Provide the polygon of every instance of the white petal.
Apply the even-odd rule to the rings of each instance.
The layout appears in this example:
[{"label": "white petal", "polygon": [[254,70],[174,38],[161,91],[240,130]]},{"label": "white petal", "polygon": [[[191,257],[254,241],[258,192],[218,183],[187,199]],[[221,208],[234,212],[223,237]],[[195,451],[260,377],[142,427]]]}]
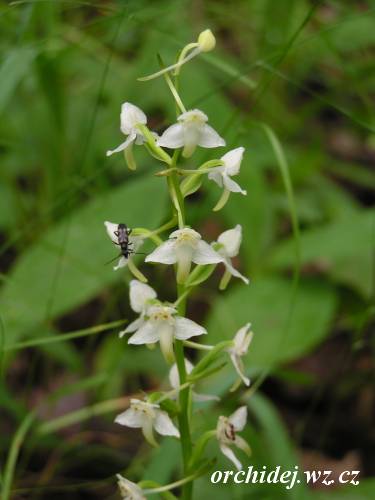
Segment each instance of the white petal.
[{"label": "white petal", "polygon": [[217,241],[224,246],[225,253],[228,257],[232,258],[238,255],[242,239],[242,227],[238,224],[232,229],[222,232],[219,237]]},{"label": "white petal", "polygon": [[142,427],[143,423],[142,414],[138,411],[137,411],[132,408],[128,409],[122,413],[116,416],[115,421],[118,424],[133,428],[138,428]]},{"label": "white petal", "polygon": [[218,401],[220,401],[220,399],[218,396],[214,395],[203,394],[192,391],[192,397],[193,401],[198,402]]},{"label": "white petal", "polygon": [[186,340],[194,336],[198,336],[203,334],[207,334],[207,330],[193,321],[176,315],[175,320],[175,337],[180,340]]},{"label": "white petal", "polygon": [[134,131],[134,128],[139,124],[147,124],[147,117],[141,109],[134,105],[128,102],[122,103],[120,119],[121,123],[121,130],[125,135],[129,134]]},{"label": "white petal", "polygon": [[172,149],[181,148],[184,144],[184,134],[183,125],[178,123],[173,125],[166,129],[162,135],[161,135],[157,141],[157,145],[163,147],[167,147]]},{"label": "white petal", "polygon": [[238,174],[240,170],[240,165],[243,157],[244,151],[244,147],[240,147],[226,153],[221,159],[225,164],[225,170],[227,175],[232,176]]},{"label": "white petal", "polygon": [[119,333],[120,338],[124,336],[127,333],[132,333],[136,331],[142,327],[145,322],[145,321],[143,317],[139,317],[128,325],[127,328]]},{"label": "white petal", "polygon": [[[175,389],[179,388],[180,382],[178,370],[177,364],[175,363],[170,370],[169,375],[169,377],[170,385]],[[185,365],[186,373],[189,374],[193,369],[193,364],[187,359],[185,359]]]},{"label": "white petal", "polygon": [[246,354],[247,351],[251,340],[252,335],[246,335],[250,328],[252,324],[248,323],[247,324],[238,330],[234,337],[234,348],[235,352],[240,353],[242,355]]},{"label": "white petal", "polygon": [[104,224],[106,228],[108,235],[113,242],[117,242],[118,240],[118,236],[114,233],[118,231],[118,224],[107,221],[105,221]]},{"label": "white petal", "polygon": [[220,448],[223,454],[231,461],[232,461],[238,470],[242,470],[242,466],[241,462],[237,459],[233,451],[227,446],[222,444],[221,446],[220,444]]},{"label": "white petal", "polygon": [[171,240],[168,240],[155,249],[152,253],[147,256],[145,260],[147,262],[156,262],[166,264],[172,264],[176,263],[177,259],[175,248],[175,241]]},{"label": "white petal", "polygon": [[247,442],[241,437],[236,435],[234,443],[238,448],[242,450],[249,456],[251,455],[251,449]]},{"label": "white petal", "polygon": [[134,132],[132,132],[127,138],[126,140],[113,150],[109,150],[106,152],[106,156],[111,156],[112,154],[120,152],[126,149],[136,138],[136,133]]},{"label": "white petal", "polygon": [[213,181],[217,183],[220,187],[223,187],[223,181],[222,172],[218,170],[217,171],[213,171],[208,173],[208,179]]},{"label": "white petal", "polygon": [[125,500],[146,500],[146,498],[143,494],[142,489],[136,484],[128,480],[119,474],[117,474],[118,484],[120,491],[121,497]]},{"label": "white petal", "polygon": [[250,380],[249,378],[245,376],[240,358],[233,353],[230,356],[231,359],[235,369],[238,374],[246,386],[250,386]]},{"label": "white petal", "polygon": [[209,264],[213,264],[223,262],[223,257],[210,246],[209,244],[202,240],[199,240],[196,248],[193,255],[192,260],[194,263],[204,265]]},{"label": "white petal", "polygon": [[229,417],[229,421],[233,424],[236,432],[241,430],[245,427],[247,418],[247,406],[243,406],[239,408]]},{"label": "white petal", "polygon": [[229,191],[234,192],[239,192],[244,195],[248,194],[247,193],[247,191],[242,189],[239,185],[239,184],[232,180],[228,175],[224,174],[223,175],[223,184],[225,188]]},{"label": "white petal", "polygon": [[141,282],[137,280],[132,280],[130,283],[130,300],[131,308],[136,312],[141,313],[144,309],[147,301],[155,299],[157,295],[154,289],[148,285]]},{"label": "white petal", "polygon": [[121,256],[119,260],[117,265],[112,268],[115,270],[115,271],[121,268],[126,266],[128,261],[129,260],[124,257],[125,256]]},{"label": "white petal", "polygon": [[162,435],[167,436],[174,436],[179,438],[180,434],[178,430],[173,423],[168,414],[164,411],[160,410],[156,410],[156,418],[154,422],[154,427],[157,432]]},{"label": "white petal", "polygon": [[178,121],[186,122],[193,121],[204,123],[208,121],[208,119],[207,115],[200,110],[198,109],[193,109],[185,112],[178,116]]},{"label": "white petal", "polygon": [[224,262],[224,264],[226,268],[230,273],[232,275],[243,280],[245,284],[249,285],[249,279],[242,275],[238,270],[234,268],[229,259],[225,259]]},{"label": "white petal", "polygon": [[156,327],[149,321],[147,321],[128,341],[129,344],[139,345],[153,343],[157,342],[159,339],[158,331]]},{"label": "white petal", "polygon": [[199,146],[208,148],[212,148],[221,146],[225,146],[225,140],[209,125],[205,124],[202,128],[198,144]]}]

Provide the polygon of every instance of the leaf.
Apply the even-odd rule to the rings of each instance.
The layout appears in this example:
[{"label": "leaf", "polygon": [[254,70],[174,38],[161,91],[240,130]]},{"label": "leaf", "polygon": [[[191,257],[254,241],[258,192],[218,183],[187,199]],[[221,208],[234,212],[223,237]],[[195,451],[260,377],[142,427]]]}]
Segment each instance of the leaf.
[{"label": "leaf", "polygon": [[[299,463],[293,447],[293,443],[281,419],[273,405],[270,401],[259,393],[255,393],[249,398],[248,403],[251,413],[254,414],[260,425],[259,433],[259,437],[264,447],[263,451],[269,462],[270,469],[276,468],[277,466],[281,466],[281,473],[285,470],[294,471],[294,467]],[[297,484],[289,491],[289,498],[301,499],[306,490],[303,483]],[[285,490],[284,484],[282,487]]]},{"label": "leaf", "polygon": [[0,68],[0,113],[4,110],[10,99],[16,87],[25,75],[29,73],[30,66],[37,54],[37,50],[35,48],[25,47],[18,47],[20,48],[15,48],[11,51],[3,62]]},{"label": "leaf", "polygon": [[[345,220],[314,229],[304,231],[301,236],[301,258],[302,264],[313,263],[324,266],[333,278],[356,289],[366,297],[370,295],[372,287],[372,264],[375,235],[375,210],[364,210],[357,213],[353,213],[349,216]],[[279,245],[275,250],[272,259],[272,266],[278,269],[293,266],[293,240],[288,240]]]},{"label": "leaf", "polygon": [[216,302],[208,321],[209,342],[213,343],[232,338],[238,329],[248,322],[251,322],[254,335],[247,359],[247,366],[252,368],[269,367],[275,364],[296,358],[308,352],[326,336],[335,311],[336,299],[332,288],[321,283],[313,281],[300,282],[294,306],[290,311],[292,292],[292,282],[283,279],[264,276],[248,286],[239,285]]},{"label": "leaf", "polygon": [[100,196],[75,212],[71,217],[66,219],[50,230],[40,241],[21,256],[10,274],[1,294],[1,299],[5,329],[5,345],[12,344],[23,334],[30,333],[37,326],[54,317],[65,313],[90,299],[105,287],[127,274],[126,270],[115,272],[105,263],[118,252],[107,236],[103,223],[106,219],[115,222],[125,221],[130,227],[143,226],[154,228],[163,217],[165,193],[164,184],[154,179],[142,179],[125,184]]}]

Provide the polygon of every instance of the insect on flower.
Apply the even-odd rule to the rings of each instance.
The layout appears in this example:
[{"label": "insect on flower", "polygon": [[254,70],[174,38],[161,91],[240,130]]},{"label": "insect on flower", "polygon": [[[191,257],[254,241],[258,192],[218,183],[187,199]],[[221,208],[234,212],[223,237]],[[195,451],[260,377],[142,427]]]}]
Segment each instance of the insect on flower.
[{"label": "insect on flower", "polygon": [[130,256],[134,254],[138,254],[137,250],[141,245],[143,241],[142,238],[130,236],[132,232],[132,229],[128,228],[126,224],[122,223],[116,224],[106,221],[105,224],[108,234],[114,244],[120,247],[121,251],[120,255],[111,260],[110,262],[120,257],[119,262],[115,269],[125,266],[129,261]]}]

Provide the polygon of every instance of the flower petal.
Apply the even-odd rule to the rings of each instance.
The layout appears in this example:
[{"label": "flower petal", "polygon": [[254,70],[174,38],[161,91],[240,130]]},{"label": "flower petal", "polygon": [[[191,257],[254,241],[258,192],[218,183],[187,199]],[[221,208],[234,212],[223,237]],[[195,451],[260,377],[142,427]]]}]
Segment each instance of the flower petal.
[{"label": "flower petal", "polygon": [[[177,364],[175,363],[170,370],[169,375],[169,381],[171,386],[175,389],[179,388],[180,382]],[[185,358],[185,364],[186,374],[190,374],[193,369],[193,365],[189,360]]]},{"label": "flower petal", "polygon": [[115,421],[118,424],[133,428],[138,428],[142,427],[143,423],[142,413],[132,408],[128,409],[122,413],[116,416]]},{"label": "flower petal", "polygon": [[247,191],[242,189],[239,185],[239,184],[232,180],[228,175],[224,174],[223,175],[223,182],[224,186],[228,191],[235,192],[239,192],[244,195],[248,194],[247,193]]},{"label": "flower petal", "polygon": [[160,410],[156,410],[156,418],[154,422],[154,427],[157,432],[162,435],[167,436],[174,436],[179,438],[180,434],[178,430],[173,423],[168,414],[164,411]]},{"label": "flower petal", "polygon": [[247,416],[247,406],[243,406],[239,408],[229,417],[229,421],[233,424],[236,432],[239,431],[243,430],[246,424]]},{"label": "flower petal", "polygon": [[130,301],[131,307],[135,312],[139,313],[143,312],[146,304],[150,300],[155,299],[157,295],[154,289],[148,285],[141,282],[137,280],[132,280],[130,283]]},{"label": "flower petal", "polygon": [[136,484],[128,480],[119,474],[117,474],[118,483],[117,483],[120,490],[121,497],[125,500],[127,499],[138,500],[146,500],[146,498],[143,494],[142,489]]},{"label": "flower petal", "polygon": [[217,240],[224,248],[226,256],[232,258],[238,255],[242,239],[242,226],[239,224],[232,229],[230,229],[221,233]]},{"label": "flower petal", "polygon": [[112,241],[112,242],[117,243],[118,239],[118,236],[114,233],[118,231],[118,224],[107,221],[105,221],[104,224],[106,228],[108,235]]},{"label": "flower petal", "polygon": [[128,344],[140,345],[145,344],[149,344],[157,342],[159,339],[158,329],[149,321],[147,321],[133,336],[128,339]]},{"label": "flower petal", "polygon": [[252,335],[247,335],[247,333],[251,327],[251,323],[247,323],[247,324],[238,330],[234,337],[234,351],[241,354],[242,355],[246,354],[252,337]]},{"label": "flower petal", "polygon": [[211,148],[222,146],[226,146],[225,140],[210,126],[205,123],[201,130],[201,133],[199,139],[198,145],[202,147]]},{"label": "flower petal", "polygon": [[125,256],[121,256],[119,260],[117,265],[112,268],[115,270],[115,271],[121,268],[126,266],[128,261],[129,260],[124,257]]},{"label": "flower petal", "polygon": [[158,247],[150,254],[146,257],[145,262],[154,262],[166,264],[172,264],[176,263],[177,259],[175,248],[175,240],[168,240],[163,243]]},{"label": "flower petal", "polygon": [[249,285],[249,279],[242,275],[238,270],[234,268],[229,259],[225,259],[224,262],[224,264],[229,273],[234,276],[243,280],[245,284]]},{"label": "flower petal", "polygon": [[225,164],[225,171],[227,175],[232,176],[238,174],[240,170],[240,166],[243,156],[245,150],[242,146],[226,153],[221,159]]},{"label": "flower petal", "polygon": [[218,401],[220,401],[220,399],[219,397],[215,395],[203,394],[192,391],[192,397],[193,401],[198,402]]},{"label": "flower petal", "polygon": [[136,138],[136,133],[134,132],[132,132],[123,143],[122,142],[119,146],[112,150],[109,150],[106,152],[106,156],[111,156],[112,154],[120,152],[126,149]]},{"label": "flower petal", "polygon": [[125,334],[130,333],[132,333],[136,331],[142,327],[144,325],[145,321],[143,317],[138,317],[138,318],[129,324],[126,329],[120,332],[119,335],[121,339]]},{"label": "flower petal", "polygon": [[121,128],[122,133],[126,135],[134,132],[134,128],[139,124],[147,124],[147,118],[145,114],[141,109],[134,105],[128,102],[122,103],[120,119],[121,123],[120,129]]},{"label": "flower petal", "polygon": [[232,353],[230,356],[233,365],[237,373],[247,387],[248,386],[250,385],[250,380],[249,378],[245,376],[242,365],[241,360],[236,354]]},{"label": "flower petal", "polygon": [[203,265],[210,264],[215,264],[224,261],[223,257],[210,246],[209,244],[202,240],[199,240],[196,247],[192,257],[192,261],[197,264]]},{"label": "flower petal", "polygon": [[186,340],[194,336],[198,336],[203,334],[207,334],[207,330],[193,321],[176,315],[175,320],[175,337],[180,340]]},{"label": "flower petal", "polygon": [[183,124],[177,123],[167,128],[162,135],[158,138],[157,143],[158,146],[171,148],[172,149],[181,148],[184,144],[184,133]]},{"label": "flower petal", "polygon": [[[219,185],[219,187],[223,187],[223,181],[222,170],[217,169],[219,170],[213,171],[208,173],[208,179],[213,181]],[[223,167],[218,167],[221,168]],[[212,170],[214,170],[213,168]]]},{"label": "flower petal", "polygon": [[232,461],[238,470],[242,470],[242,466],[241,462],[237,459],[233,451],[227,446],[222,444],[221,446],[220,444],[220,448],[223,454],[231,461]]},{"label": "flower petal", "polygon": [[240,436],[236,435],[234,443],[238,448],[242,450],[249,456],[251,455],[251,449],[247,442]]}]

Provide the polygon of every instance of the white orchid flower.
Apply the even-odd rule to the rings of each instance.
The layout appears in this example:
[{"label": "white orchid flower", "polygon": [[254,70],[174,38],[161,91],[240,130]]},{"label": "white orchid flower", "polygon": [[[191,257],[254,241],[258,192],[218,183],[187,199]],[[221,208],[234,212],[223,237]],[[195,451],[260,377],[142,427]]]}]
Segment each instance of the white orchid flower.
[{"label": "white orchid flower", "polygon": [[246,196],[247,191],[242,189],[231,177],[236,175],[240,172],[240,167],[244,152],[245,151],[243,147],[239,147],[235,149],[228,152],[220,158],[225,164],[218,167],[211,168],[208,174],[208,178],[216,183],[225,190],[231,192],[238,192]]},{"label": "white orchid flower", "polygon": [[133,143],[139,144],[143,144],[145,140],[143,134],[139,131],[138,126],[140,124],[146,125],[147,121],[147,117],[141,109],[134,105],[128,102],[122,103],[120,119],[120,128],[122,133],[128,136],[125,141],[113,150],[107,151],[106,155],[109,156],[115,153],[125,150],[133,145]]},{"label": "white orchid flower", "polygon": [[151,344],[159,342],[163,354],[166,360],[172,363],[174,360],[173,343],[174,339],[184,340],[207,333],[206,329],[189,319],[177,315],[177,310],[170,306],[160,304],[148,306],[146,314],[140,323],[136,324],[132,323],[131,329],[136,331],[127,342],[134,345]]},{"label": "white orchid flower", "polygon": [[242,240],[242,226],[238,224],[232,229],[222,232],[218,238],[217,243],[218,243],[216,251],[222,256],[224,265],[228,274],[241,279],[244,283],[249,284],[249,280],[244,276],[236,269],[232,265],[231,259],[237,256],[239,252],[240,247]]},{"label": "white orchid flower", "polygon": [[152,304],[156,302],[157,295],[154,289],[148,285],[137,280],[132,280],[129,287],[130,289],[129,293],[130,297],[130,305],[134,312],[139,313],[140,316],[134,321],[127,326],[127,328],[119,333],[120,338],[127,333],[132,333],[136,331],[143,326],[146,321],[145,318],[148,309]]},{"label": "white orchid flower", "polygon": [[[128,243],[130,254],[128,258],[123,255],[120,256],[118,263],[113,269],[116,270],[126,266],[129,262],[131,258],[131,254],[136,252],[140,247],[143,243],[143,238],[129,235],[128,238]],[[119,224],[113,223],[105,220],[104,224],[106,228],[108,235],[113,243],[119,247],[118,238],[118,228]]]},{"label": "white orchid flower", "polygon": [[235,455],[231,448],[232,444],[244,451],[248,455],[250,455],[251,451],[249,446],[243,438],[237,435],[237,432],[242,431],[245,426],[247,418],[247,406],[242,406],[233,413],[230,417],[220,416],[218,420],[216,431],[216,437],[219,443],[220,448],[223,454],[230,460],[231,460],[238,470],[242,470],[242,465]]},{"label": "white orchid flower", "polygon": [[178,123],[174,124],[165,130],[163,134],[157,139],[157,145],[173,149],[184,147],[182,155],[187,158],[193,154],[197,146],[208,148],[213,148],[221,146],[225,146],[225,141],[212,127],[207,124],[208,118],[202,111],[196,109],[183,112],[178,118]]},{"label": "white orchid flower", "polygon": [[157,72],[145,77],[138,78],[139,81],[147,81],[158,77],[164,74],[173,70],[174,70],[176,75],[177,74],[182,65],[189,61],[195,57],[199,54],[203,52],[208,52],[213,50],[216,44],[216,40],[211,30],[207,29],[199,34],[197,42],[190,43],[183,48],[180,56],[178,60],[175,64],[169,66]]},{"label": "white orchid flower", "polygon": [[189,274],[192,262],[202,265],[215,264],[223,261],[223,257],[217,252],[207,243],[201,239],[201,234],[190,228],[183,228],[175,231],[170,234],[169,239],[158,247],[150,254],[146,257],[145,261],[167,264],[171,265],[177,263],[178,267],[177,272],[177,281],[182,284]]},{"label": "white orchid flower", "polygon": [[153,432],[154,430],[161,435],[166,436],[173,436],[179,438],[180,434],[170,418],[167,412],[161,410],[159,404],[153,404],[137,399],[130,399],[130,408],[117,416],[115,420],[116,423],[132,428],[141,428],[145,438],[152,446],[157,446]]},{"label": "white orchid flower", "polygon": [[250,386],[250,379],[246,377],[244,371],[244,367],[242,357],[246,355],[253,337],[253,332],[249,331],[251,327],[251,323],[247,323],[245,326],[238,330],[234,337],[232,347],[228,348],[227,352],[229,353],[230,357],[235,369],[242,380],[246,386]]},{"label": "white orchid flower", "polygon": [[117,483],[120,490],[120,493],[123,500],[146,500],[145,496],[142,489],[135,483],[125,478],[119,474],[117,474],[118,483]]},{"label": "white orchid flower", "polygon": [[[170,370],[169,374],[169,378],[170,384],[174,389],[178,390],[180,386],[180,379],[177,364],[175,363]],[[218,401],[221,399],[217,396],[213,395],[199,394],[193,391],[192,390],[192,395],[193,401],[199,402],[214,401]],[[186,373],[189,374],[191,373],[194,367],[192,363],[187,359],[185,359],[185,365]]]}]

